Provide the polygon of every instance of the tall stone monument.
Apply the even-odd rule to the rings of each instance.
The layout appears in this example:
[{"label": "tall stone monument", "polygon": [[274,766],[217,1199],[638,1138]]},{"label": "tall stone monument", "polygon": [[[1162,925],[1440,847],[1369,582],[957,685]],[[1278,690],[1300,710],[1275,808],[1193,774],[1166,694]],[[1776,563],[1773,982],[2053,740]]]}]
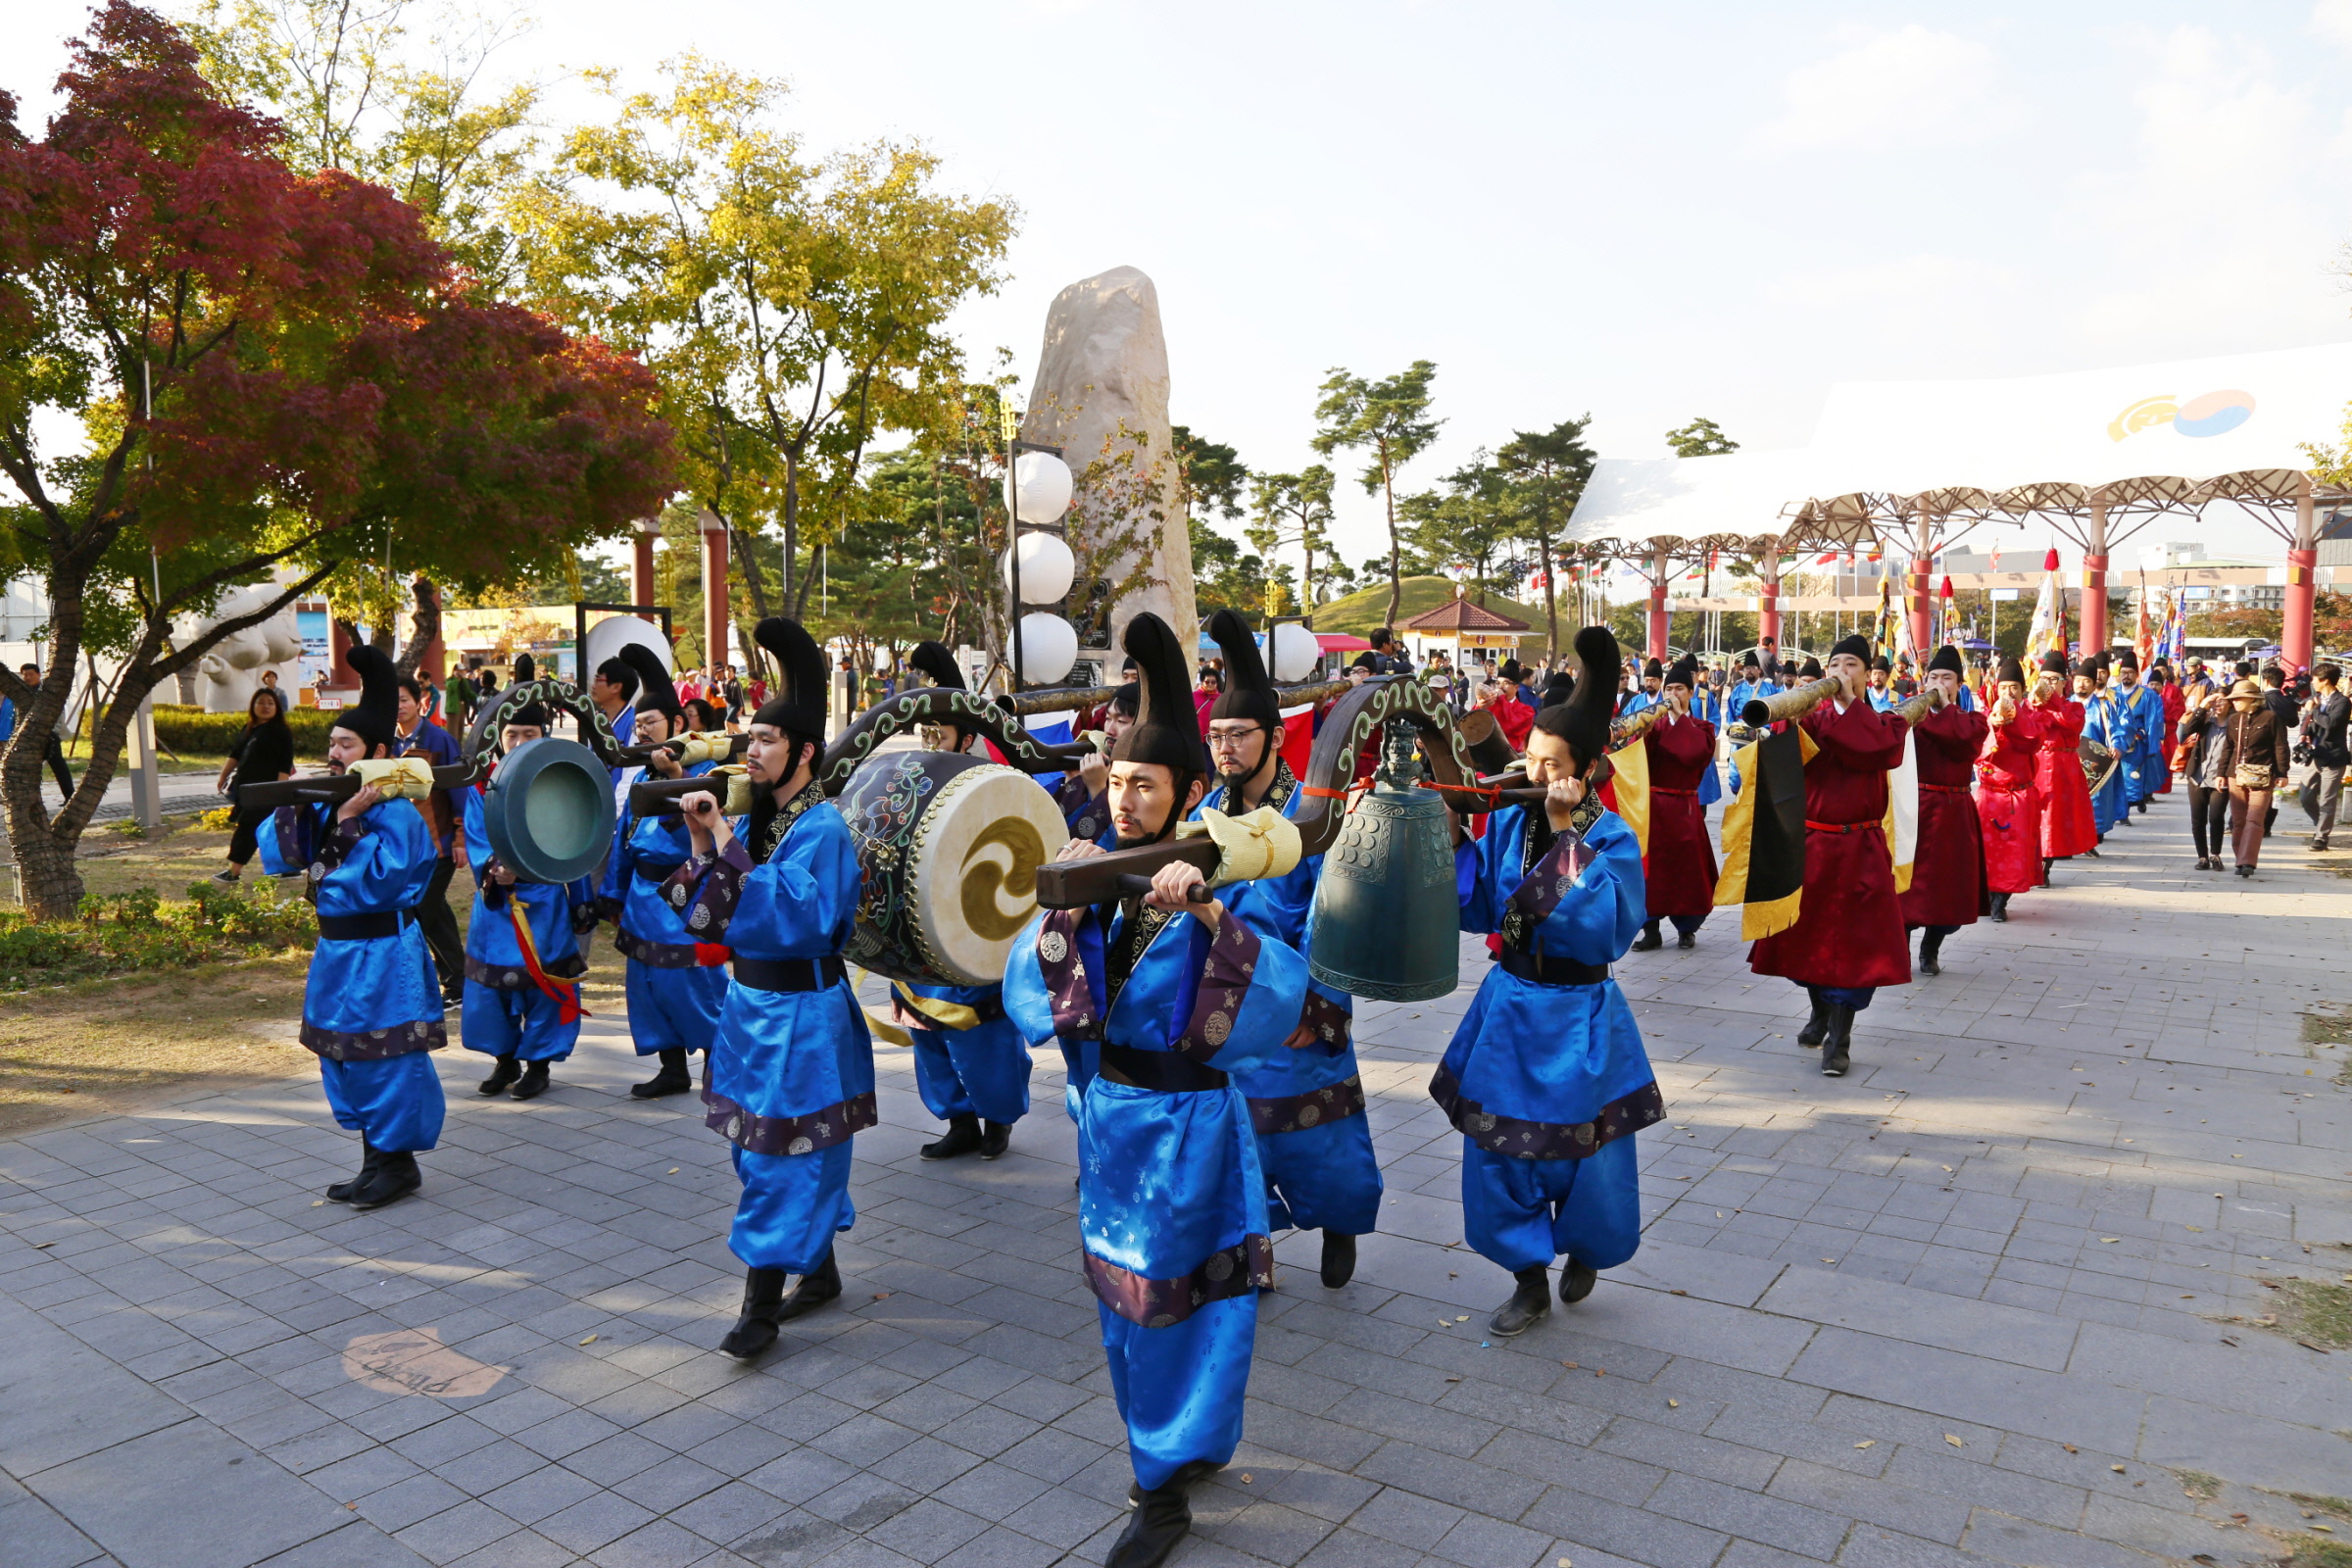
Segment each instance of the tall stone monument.
[{"label": "tall stone monument", "polygon": [[[1128,482],[1124,515],[1147,533],[1140,546],[1101,574],[1116,582],[1142,554],[1151,582],[1121,597],[1112,607],[1109,647],[1117,648],[1127,620],[1147,610],[1166,619],[1189,648],[1199,623],[1188,530],[1170,440],[1168,362],[1154,285],[1139,269],[1122,266],[1064,287],[1050,309],[1040,360],[1021,431],[1022,440],[1060,447],[1080,485],[1070,517],[1073,546],[1085,556],[1081,530],[1114,534],[1122,527],[1117,515],[1106,515],[1100,495],[1089,505],[1087,473],[1122,430],[1146,437],[1130,472],[1141,477],[1157,466],[1157,524],[1136,514],[1152,504]],[[1116,659],[1104,677],[1115,679]]]}]

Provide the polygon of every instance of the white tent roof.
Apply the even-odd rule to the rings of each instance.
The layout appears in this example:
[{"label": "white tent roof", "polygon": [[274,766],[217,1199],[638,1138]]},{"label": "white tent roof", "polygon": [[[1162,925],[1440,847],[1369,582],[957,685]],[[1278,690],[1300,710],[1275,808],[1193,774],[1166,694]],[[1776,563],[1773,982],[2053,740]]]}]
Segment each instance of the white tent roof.
[{"label": "white tent roof", "polygon": [[1858,508],[1814,505],[1816,461],[1808,449],[1737,453],[1692,459],[1599,459],[1580,498],[1567,534],[1576,543],[1638,543],[1742,548],[1773,542],[1798,544],[1835,536],[1841,543],[1870,537],[1866,517]]}]

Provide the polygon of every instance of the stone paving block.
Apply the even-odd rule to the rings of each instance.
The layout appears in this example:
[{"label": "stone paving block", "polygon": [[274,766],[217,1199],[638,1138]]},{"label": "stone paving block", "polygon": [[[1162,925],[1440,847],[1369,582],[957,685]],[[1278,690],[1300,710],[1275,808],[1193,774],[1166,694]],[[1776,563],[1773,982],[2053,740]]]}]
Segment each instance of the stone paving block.
[{"label": "stone paving block", "polygon": [[289,1473],[205,1423],[192,1419],[28,1476],[38,1496],[128,1568],[154,1564],[257,1562],[346,1525],[350,1514]]}]

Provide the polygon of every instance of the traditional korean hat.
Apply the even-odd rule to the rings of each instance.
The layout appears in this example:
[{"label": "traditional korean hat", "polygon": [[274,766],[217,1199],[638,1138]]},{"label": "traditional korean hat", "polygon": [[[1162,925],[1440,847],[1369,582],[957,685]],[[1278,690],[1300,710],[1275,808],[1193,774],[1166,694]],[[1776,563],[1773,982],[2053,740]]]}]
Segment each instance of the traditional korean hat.
[{"label": "traditional korean hat", "polygon": [[929,677],[935,686],[964,690],[966,682],[951,652],[940,642],[927,640],[917,644],[908,657],[908,663]]},{"label": "traditional korean hat", "polygon": [[1835,658],[1840,655],[1849,655],[1868,664],[1873,661],[1868,639],[1857,633],[1850,634],[1834,644],[1829,657]]},{"label": "traditional korean hat", "polygon": [[1137,722],[1123,733],[1113,747],[1111,760],[1156,763],[1168,766],[1181,776],[1205,774],[1210,769],[1193,700],[1186,652],[1166,622],[1148,611],[1132,617],[1124,633],[1123,647],[1139,662],[1141,691]]},{"label": "traditional korean hat", "polygon": [[638,678],[636,706],[640,711],[650,709],[663,714],[669,720],[673,733],[683,713],[674,684],[651,647],[640,643],[623,644],[616,656]]},{"label": "traditional korean hat", "polygon": [[775,659],[782,677],[776,692],[754,715],[753,723],[766,725],[800,737],[822,741],[826,720],[825,671],[823,655],[811,637],[796,620],[772,615],[758,623],[754,639]]},{"label": "traditional korean hat", "polygon": [[1927,671],[1946,670],[1958,676],[1966,676],[1961,657],[1954,646],[1946,644],[1939,647],[1927,665]]},{"label": "traditional korean hat", "polygon": [[1221,650],[1225,672],[1225,688],[1210,710],[1210,719],[1250,719],[1262,725],[1270,736],[1278,736],[1282,726],[1280,706],[1250,627],[1232,609],[1219,609],[1209,621],[1209,634]]},{"label": "traditional korean hat", "polygon": [[370,645],[358,645],[347,650],[346,662],[361,681],[362,695],[357,703],[337,713],[332,727],[349,731],[365,743],[370,756],[377,745],[389,748],[394,744],[398,718],[398,682],[393,661],[383,649]]}]

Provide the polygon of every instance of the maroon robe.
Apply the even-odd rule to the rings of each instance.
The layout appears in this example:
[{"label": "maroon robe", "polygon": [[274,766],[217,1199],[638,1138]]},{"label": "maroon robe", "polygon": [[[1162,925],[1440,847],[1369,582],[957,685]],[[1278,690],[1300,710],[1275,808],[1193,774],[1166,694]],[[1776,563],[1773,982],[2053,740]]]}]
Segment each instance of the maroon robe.
[{"label": "maroon robe", "polygon": [[1657,720],[1643,736],[1649,778],[1649,843],[1644,861],[1647,919],[1704,916],[1712,909],[1717,871],[1716,859],[1696,791],[1714,758],[1715,734],[1713,725],[1693,717]]},{"label": "maroon robe", "polygon": [[2096,847],[2098,838],[2088,785],[2081,762],[2080,748],[2086,720],[2084,706],[2060,693],[2050,702],[2030,705],[2042,721],[2035,783],[2042,809],[2041,832],[2042,856],[2047,858],[2071,858]]},{"label": "maroon robe", "polygon": [[1986,907],[1985,866],[1979,814],[1971,794],[1976,760],[1988,727],[1983,712],[1964,710],[1954,704],[1925,715],[1912,729],[1919,785],[1918,834],[1910,889],[1900,897],[1906,926],[1960,926],[1974,922]]},{"label": "maroon robe", "polygon": [[1991,893],[2016,894],[2043,885],[2041,808],[2036,777],[2045,715],[2023,702],[2015,718],[2008,725],[1990,725],[1980,757],[1975,799],[1982,829],[1987,886]]},{"label": "maroon robe", "polygon": [[1798,920],[1791,926],[1750,946],[1751,970],[1818,987],[1868,988],[1908,983],[1911,977],[1909,947],[1883,824],[1888,802],[1887,773],[1900,764],[1906,726],[1900,718],[1878,712],[1863,699],[1838,713],[1833,703],[1822,703],[1800,722],[1819,749],[1805,768],[1807,836],[1805,873]]}]

